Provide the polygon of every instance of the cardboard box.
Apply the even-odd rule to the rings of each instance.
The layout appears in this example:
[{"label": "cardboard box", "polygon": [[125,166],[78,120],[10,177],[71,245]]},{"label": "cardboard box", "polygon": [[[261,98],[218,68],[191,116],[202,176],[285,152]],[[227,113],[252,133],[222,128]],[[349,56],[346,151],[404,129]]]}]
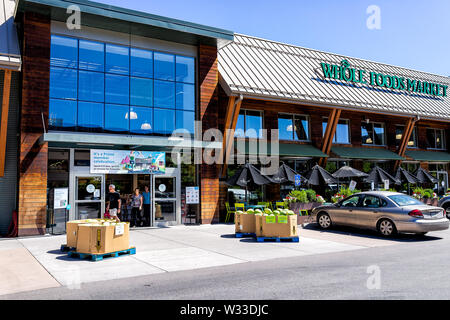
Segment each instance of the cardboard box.
[{"label": "cardboard box", "polygon": [[106,221],[106,219],[87,219],[85,220],[76,220],[68,221],[66,224],[66,236],[67,240],[66,245],[68,247],[76,247],[77,245],[78,225],[83,224],[96,223],[102,221]]},{"label": "cardboard box", "polygon": [[78,225],[78,236],[76,248],[78,253],[101,254],[118,251],[125,250],[130,248],[129,241],[129,222],[124,222],[117,226],[113,225],[106,226],[95,224],[82,224]]},{"label": "cardboard box", "polygon": [[256,229],[256,237],[291,237],[298,236],[297,215],[291,215],[285,216],[279,215],[281,216],[256,216],[256,221],[255,225]]},{"label": "cardboard box", "polygon": [[255,233],[256,229],[256,219],[254,214],[235,214],[235,232],[238,233]]}]

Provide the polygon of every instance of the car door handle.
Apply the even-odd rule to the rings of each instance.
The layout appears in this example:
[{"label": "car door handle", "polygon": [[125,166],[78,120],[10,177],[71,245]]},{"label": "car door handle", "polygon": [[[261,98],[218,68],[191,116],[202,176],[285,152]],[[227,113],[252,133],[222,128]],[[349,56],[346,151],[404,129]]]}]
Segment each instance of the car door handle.
[{"label": "car door handle", "polygon": [[349,212],[352,212],[354,210],[350,209],[349,208]]}]

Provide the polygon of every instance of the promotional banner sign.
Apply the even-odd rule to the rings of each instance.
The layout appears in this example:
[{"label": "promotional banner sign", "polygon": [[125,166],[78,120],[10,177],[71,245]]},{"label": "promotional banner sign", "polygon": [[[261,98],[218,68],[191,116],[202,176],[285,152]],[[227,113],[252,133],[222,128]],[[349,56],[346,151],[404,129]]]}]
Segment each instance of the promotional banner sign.
[{"label": "promotional banner sign", "polygon": [[93,173],[121,174],[165,174],[165,152],[136,151],[116,150],[99,150],[91,149],[90,172]]},{"label": "promotional banner sign", "polygon": [[355,182],[357,181],[351,180],[349,187],[349,190],[353,191],[356,187],[357,183]]}]

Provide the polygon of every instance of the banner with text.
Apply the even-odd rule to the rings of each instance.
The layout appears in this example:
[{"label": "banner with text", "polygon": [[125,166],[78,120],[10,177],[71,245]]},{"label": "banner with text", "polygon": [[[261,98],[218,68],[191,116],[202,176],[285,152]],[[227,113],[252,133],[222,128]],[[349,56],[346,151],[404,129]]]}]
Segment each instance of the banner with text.
[{"label": "banner with text", "polygon": [[165,152],[136,151],[116,150],[99,150],[91,149],[90,170],[91,173],[125,174],[165,174]]}]

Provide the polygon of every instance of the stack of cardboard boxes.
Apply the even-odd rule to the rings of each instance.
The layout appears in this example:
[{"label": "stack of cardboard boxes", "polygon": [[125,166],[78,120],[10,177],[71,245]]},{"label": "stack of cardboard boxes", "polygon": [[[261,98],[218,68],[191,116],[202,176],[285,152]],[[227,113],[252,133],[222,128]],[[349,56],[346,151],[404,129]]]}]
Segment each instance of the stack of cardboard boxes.
[{"label": "stack of cardboard boxes", "polygon": [[298,237],[297,215],[262,215],[241,213],[235,215],[235,233],[254,233],[256,237],[277,237],[281,238]]},{"label": "stack of cardboard boxes", "polygon": [[76,248],[76,252],[88,254],[102,254],[126,250],[130,248],[129,241],[129,223],[125,222],[115,223],[114,220],[96,219],[88,219],[86,220],[76,220],[67,222],[67,247],[72,248]]}]

